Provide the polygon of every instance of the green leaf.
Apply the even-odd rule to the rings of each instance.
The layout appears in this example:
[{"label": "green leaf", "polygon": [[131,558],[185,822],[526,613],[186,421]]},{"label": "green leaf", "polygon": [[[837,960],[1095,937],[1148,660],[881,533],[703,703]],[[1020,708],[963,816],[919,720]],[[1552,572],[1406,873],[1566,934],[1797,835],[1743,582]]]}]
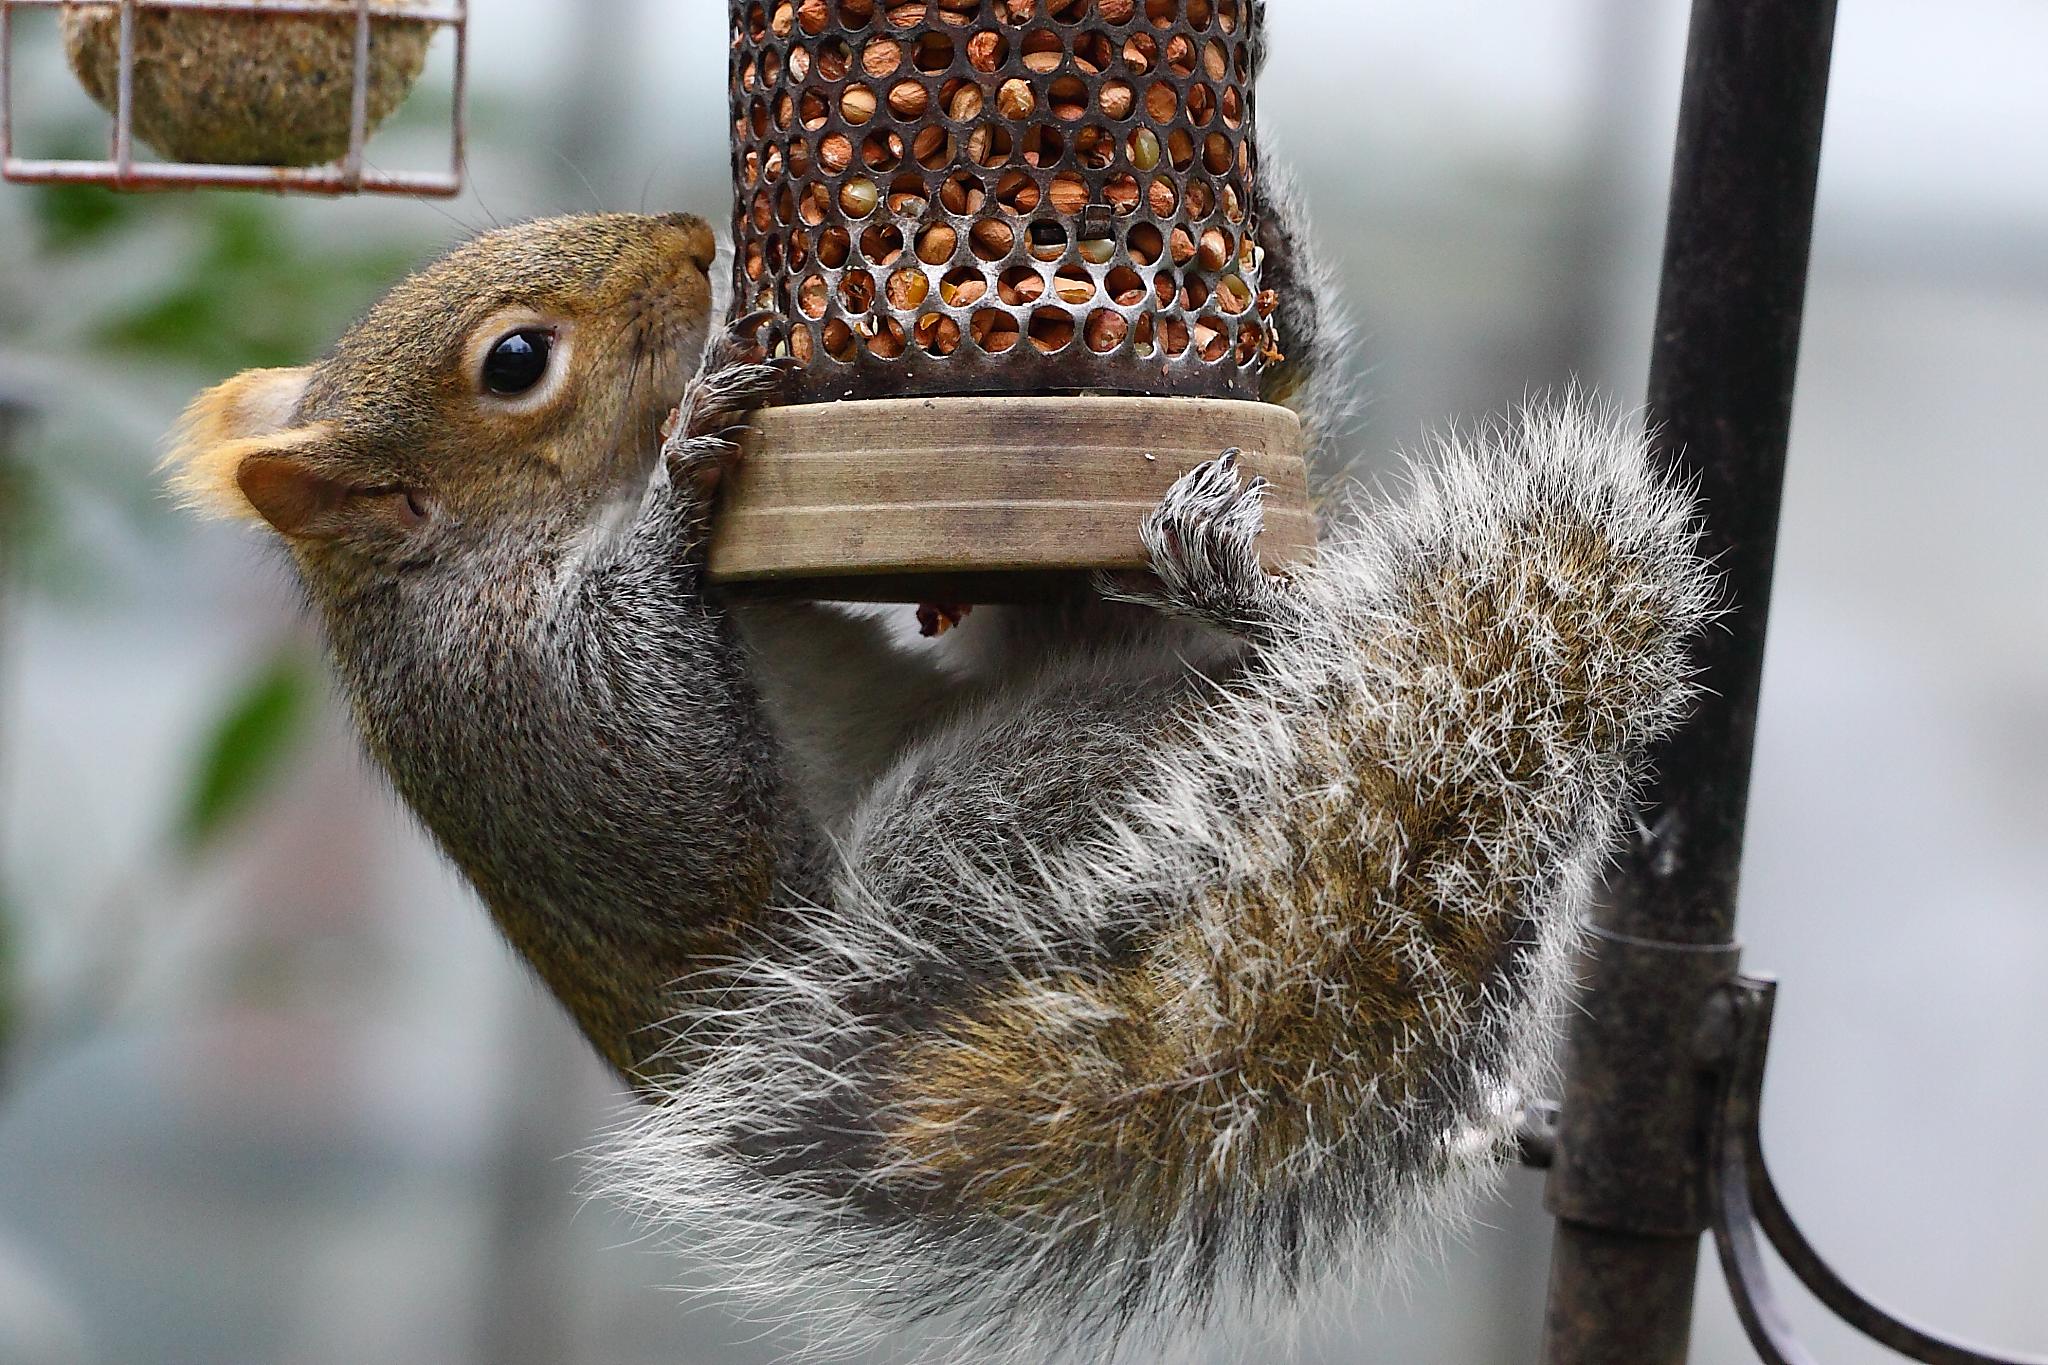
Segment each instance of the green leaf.
[{"label": "green leaf", "polygon": [[97,344],[218,372],[299,363],[325,346],[365,301],[383,290],[411,264],[417,253],[402,247],[338,249],[309,242],[294,234],[276,205],[238,195],[191,196],[175,208],[198,219],[204,230],[198,245],[154,291],[99,322],[89,333]]},{"label": "green leaf", "polygon": [[177,844],[187,856],[200,854],[239,819],[268,791],[307,732],[315,687],[313,669],[299,653],[290,650],[271,660],[234,693],[213,725],[190,783],[176,831]]},{"label": "green leaf", "polygon": [[32,212],[40,230],[43,247],[52,251],[63,251],[85,246],[136,218],[135,203],[106,188],[88,185],[55,184],[37,187],[31,197]]}]

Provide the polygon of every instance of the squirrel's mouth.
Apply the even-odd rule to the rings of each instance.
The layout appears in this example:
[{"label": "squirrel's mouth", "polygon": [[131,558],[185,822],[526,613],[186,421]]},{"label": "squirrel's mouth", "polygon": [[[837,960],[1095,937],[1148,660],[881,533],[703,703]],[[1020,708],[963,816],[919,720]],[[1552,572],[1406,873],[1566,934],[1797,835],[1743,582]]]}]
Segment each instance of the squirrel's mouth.
[{"label": "squirrel's mouth", "polygon": [[715,264],[717,255],[717,244],[715,236],[707,222],[699,216],[681,213],[663,215],[661,221],[672,230],[677,240],[678,254],[692,265],[697,273],[707,278]]}]

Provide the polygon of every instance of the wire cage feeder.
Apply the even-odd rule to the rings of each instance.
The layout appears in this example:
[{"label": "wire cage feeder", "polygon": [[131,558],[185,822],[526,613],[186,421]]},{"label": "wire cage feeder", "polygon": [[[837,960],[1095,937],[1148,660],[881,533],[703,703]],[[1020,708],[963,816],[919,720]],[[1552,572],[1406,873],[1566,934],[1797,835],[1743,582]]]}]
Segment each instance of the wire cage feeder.
[{"label": "wire cage feeder", "polygon": [[[18,183],[99,184],[123,189],[236,188],[337,195],[360,193],[449,197],[461,192],[466,136],[468,0],[128,0],[0,0],[0,176]],[[148,73],[144,40],[151,24],[201,20],[206,17],[277,22],[321,20],[334,27],[352,26],[345,72],[348,98],[345,147],[318,165],[277,164],[263,158],[138,160],[138,116]],[[18,11],[54,10],[69,17],[85,16],[111,25],[110,90],[88,92],[111,107],[110,155],[104,160],[26,158],[17,154],[15,133],[14,22]],[[454,68],[448,168],[428,171],[388,170],[368,165],[364,150],[378,120],[377,104],[403,102],[411,83],[393,93],[380,88],[372,43],[400,25],[416,37],[423,61],[427,44],[442,28],[454,31]],[[327,90],[326,74],[314,71],[315,89]],[[339,144],[342,131],[338,119],[329,139]],[[225,60],[217,51],[205,51],[205,61]]]},{"label": "wire cage feeder", "polygon": [[1229,446],[1271,484],[1263,552],[1275,565],[1310,554],[1314,541],[1298,423],[1288,410],[1258,402],[1260,373],[1280,347],[1261,286],[1253,80],[1258,7],[1246,0],[735,0],[729,5],[735,314],[768,314],[762,345],[799,362],[788,405],[760,415],[716,528],[711,570],[724,581],[824,596],[972,601],[1031,596],[1075,585],[1079,571],[1142,567],[1141,518],[1174,478]]}]

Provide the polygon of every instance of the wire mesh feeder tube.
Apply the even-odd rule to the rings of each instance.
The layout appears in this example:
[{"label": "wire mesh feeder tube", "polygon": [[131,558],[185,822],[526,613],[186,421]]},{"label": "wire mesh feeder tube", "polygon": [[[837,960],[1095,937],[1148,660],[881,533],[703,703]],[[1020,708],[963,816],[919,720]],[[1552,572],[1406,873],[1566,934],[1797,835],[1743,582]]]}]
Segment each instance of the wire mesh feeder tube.
[{"label": "wire mesh feeder tube", "polygon": [[730,6],[736,311],[774,315],[770,344],[804,362],[787,406],[761,424],[728,499],[711,565],[716,576],[838,596],[923,596],[973,575],[977,597],[1032,595],[1076,570],[1139,566],[1138,518],[1180,472],[1232,445],[1276,485],[1264,551],[1277,564],[1313,548],[1298,422],[1257,399],[1261,370],[1279,346],[1261,290],[1252,72],[1257,13],[1249,0],[737,0]]}]

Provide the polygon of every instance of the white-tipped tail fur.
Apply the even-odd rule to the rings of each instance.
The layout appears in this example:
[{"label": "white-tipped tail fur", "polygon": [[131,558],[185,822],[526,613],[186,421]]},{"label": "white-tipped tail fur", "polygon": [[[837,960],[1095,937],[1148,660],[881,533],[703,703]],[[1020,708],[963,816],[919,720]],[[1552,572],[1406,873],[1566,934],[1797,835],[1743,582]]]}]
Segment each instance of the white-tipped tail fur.
[{"label": "white-tipped tail fur", "polygon": [[[1686,494],[1652,472],[1634,427],[1573,399],[1435,452],[1404,504],[1337,518],[1318,565],[1285,583],[1167,584],[1186,613],[1223,600],[1249,641],[1233,664],[1206,677],[1093,645],[965,709],[908,750],[841,833],[838,867],[751,955],[696,980],[680,1025],[702,1058],[630,1121],[602,1167],[604,1187],[717,1267],[725,1287],[774,1315],[805,1314],[828,1354],[869,1333],[919,1329],[952,1360],[1143,1354],[1235,1304],[1288,1298],[1306,1280],[1368,1259],[1408,1231],[1453,1220],[1505,1157],[1515,1105],[1540,1082],[1581,907],[1640,776],[1646,747],[1679,720],[1688,693],[1685,642],[1714,609]],[[1256,526],[1226,489],[1214,515]],[[1251,555],[1205,554],[1224,573]]]}]

